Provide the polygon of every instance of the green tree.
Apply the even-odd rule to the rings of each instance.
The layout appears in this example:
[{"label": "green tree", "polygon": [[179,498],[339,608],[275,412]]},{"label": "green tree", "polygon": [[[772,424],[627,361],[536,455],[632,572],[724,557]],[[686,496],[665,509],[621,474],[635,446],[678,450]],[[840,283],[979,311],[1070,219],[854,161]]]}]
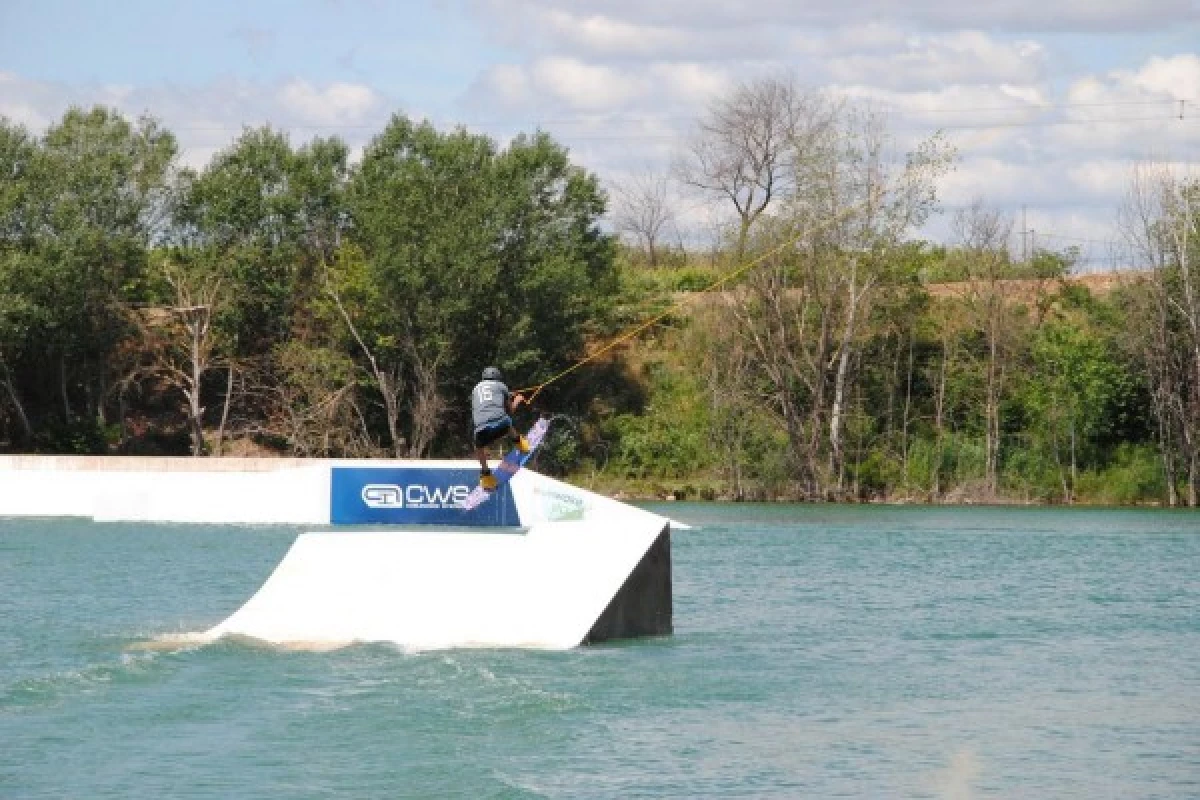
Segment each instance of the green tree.
[{"label": "green tree", "polygon": [[[0,116],[0,382],[5,392],[0,398],[0,409],[7,409],[19,424],[15,439],[27,441],[33,438],[33,429],[11,364],[21,362],[24,347],[30,343],[29,327],[34,320],[33,310],[14,281],[20,274],[30,248],[33,234],[30,172],[38,151],[37,143],[24,128],[11,124]],[[9,414],[0,414],[1,422]]]},{"label": "green tree", "polygon": [[0,267],[0,293],[9,298],[9,312],[21,320],[10,319],[7,334],[27,339],[23,344],[10,338],[7,347],[17,360],[7,362],[10,386],[19,381],[42,413],[57,405],[57,425],[86,429],[104,421],[105,404],[113,378],[111,371],[113,351],[130,330],[125,307],[145,269],[149,245],[162,229],[167,180],[177,152],[175,138],[148,117],[132,123],[114,111],[98,107],[87,111],[73,107],[33,147],[9,129],[3,137],[9,167],[24,157],[18,176],[0,192],[5,197],[7,253]]},{"label": "green tree", "polygon": [[1115,356],[1111,343],[1082,325],[1063,319],[1049,321],[1038,331],[1031,348],[1033,375],[1025,386],[1026,402],[1033,412],[1027,426],[1035,444],[1049,451],[1058,474],[1064,503],[1074,503],[1081,468],[1095,468],[1103,465],[1104,457],[1102,446],[1121,425],[1120,417],[1135,394],[1131,372]]},{"label": "green tree", "polygon": [[284,339],[289,329],[302,234],[301,201],[291,186],[295,157],[285,134],[266,128],[245,131],[232,146],[219,153],[199,175],[186,175],[180,186],[178,242],[187,250],[191,261],[204,260],[220,272],[234,299],[220,324],[237,344],[238,355],[262,355]]},{"label": "green tree", "polygon": [[394,452],[423,455],[432,445],[450,396],[463,396],[483,365],[496,362],[514,379],[562,364],[581,349],[586,327],[616,288],[612,241],[597,228],[605,203],[595,178],[570,164],[566,152],[546,136],[519,137],[503,152],[489,139],[460,129],[446,133],[397,115],[367,149],[350,186],[351,237],[363,258],[342,260],[330,283],[340,310],[381,395],[386,425]]},{"label": "green tree", "polygon": [[[211,309],[211,356],[204,363],[225,366],[225,381],[212,382],[195,369],[197,347],[183,343],[193,367],[180,387],[188,398],[194,438],[201,427],[197,416],[207,404],[199,402],[200,393],[224,392],[218,441],[231,404],[253,405],[246,413],[263,430],[297,430],[293,420],[307,417],[309,411],[286,406],[286,397],[299,402],[309,393],[280,391],[280,387],[306,384],[303,376],[294,373],[317,368],[325,331],[311,306],[323,286],[324,266],[340,248],[347,221],[344,195],[349,173],[347,146],[337,138],[319,139],[293,150],[285,134],[268,128],[247,130],[200,173],[185,173],[177,188],[176,228],[171,258],[161,262],[172,270],[159,281],[160,301],[181,308],[187,296],[209,296],[222,301]],[[242,374],[243,398],[233,397],[234,370]],[[313,363],[305,365],[303,354],[313,354]],[[195,311],[190,320],[185,329],[195,328]]]}]

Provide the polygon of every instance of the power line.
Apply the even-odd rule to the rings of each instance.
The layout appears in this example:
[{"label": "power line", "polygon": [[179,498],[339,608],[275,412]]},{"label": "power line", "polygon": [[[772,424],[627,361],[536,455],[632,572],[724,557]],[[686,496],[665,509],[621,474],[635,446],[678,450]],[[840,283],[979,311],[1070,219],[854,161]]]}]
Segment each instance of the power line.
[{"label": "power line", "polygon": [[[1189,117],[1182,120],[1173,115],[1163,116],[1132,117],[1082,120],[1037,120],[1008,123],[959,124],[932,126],[922,126],[910,125],[892,130],[942,130],[946,131],[963,130],[995,130],[1023,128],[1065,127],[1083,125],[1123,124],[1145,122],[1192,123],[1198,121],[1200,117]],[[573,141],[674,141],[680,139],[680,134],[654,134],[630,132],[595,134],[576,134],[565,132],[561,135]]]},{"label": "power line", "polygon": [[[896,107],[890,103],[883,104],[890,107],[882,109],[882,113],[895,115],[914,116],[929,114],[1021,112],[1045,112],[1077,108],[1093,108],[1166,105],[1174,109],[1181,103],[1200,103],[1200,98],[1163,98],[1152,100],[1136,100],[1080,102],[1044,103],[1018,105],[964,106],[906,109]],[[556,117],[539,117],[534,120],[539,124],[571,125],[610,121],[620,118],[646,118],[646,113],[637,111],[624,111]],[[657,120],[677,120],[688,121],[696,119],[696,114],[655,114],[651,118]],[[476,117],[475,121],[484,122],[495,121],[499,118]],[[872,98],[855,98],[868,102],[872,102]]]},{"label": "power line", "polygon": [[[881,112],[894,116],[917,117],[930,114],[997,113],[1042,113],[1077,108],[1169,106],[1171,119],[1180,119],[1180,104],[1200,103],[1200,98],[1170,98],[1172,99],[1058,103],[997,106],[961,106],[938,108],[921,108],[910,110],[895,108],[885,109]],[[602,124],[620,121],[694,121],[698,116],[694,114],[651,114],[639,111],[628,111],[566,116],[538,117],[523,120],[537,130],[548,125],[564,126]],[[267,126],[290,130],[370,130],[386,124],[386,120],[369,123],[303,123],[276,125],[269,119],[256,124],[247,123],[223,125],[182,125],[169,127],[173,131],[204,132],[225,132]],[[1064,124],[1090,124],[1096,120],[1064,120],[1043,122],[1031,121],[1012,123],[985,123],[952,127],[997,127]],[[523,121],[498,117],[473,117],[471,124],[502,124],[521,127]],[[1101,122],[1140,121],[1154,120],[1160,117],[1133,117],[1097,120]],[[642,139],[648,136],[667,138],[669,134],[628,134]],[[1196,117],[1184,117],[1187,121]]]},{"label": "power line", "polygon": [[[997,112],[1016,111],[1045,111],[1075,108],[1120,107],[1129,106],[1175,105],[1181,100],[1177,99],[1115,101],[1079,102],[1036,104],[1021,106],[1012,105],[1008,106],[991,106],[961,107],[937,109],[920,109],[917,113]],[[1196,102],[1195,98],[1187,98],[1185,102]],[[897,113],[905,113],[901,110]]]},{"label": "power line", "polygon": [[[1197,122],[1200,117],[1193,117],[1180,119],[1173,114],[1168,116],[1122,117],[1116,118],[1077,120],[1042,120],[1006,123],[966,124],[961,124],[938,126],[943,130],[983,130],[1031,127],[1062,127],[1080,125],[1117,124],[1143,122]],[[908,129],[913,129],[911,125]]]},{"label": "power line", "polygon": [[[1122,124],[1145,122],[1192,123],[1199,121],[1200,117],[1190,117],[1182,120],[1172,116],[1136,117],[1080,120],[1046,120],[1005,123],[958,124],[922,127],[911,125],[892,130],[943,130],[947,131],[964,130],[997,130],[1021,128],[1065,127],[1083,125],[1091,126],[1095,125]],[[632,132],[626,132],[618,134],[579,134],[563,133],[564,138],[568,138],[572,141],[622,141],[626,140],[647,141],[674,141],[680,138],[680,134],[647,134]]]}]

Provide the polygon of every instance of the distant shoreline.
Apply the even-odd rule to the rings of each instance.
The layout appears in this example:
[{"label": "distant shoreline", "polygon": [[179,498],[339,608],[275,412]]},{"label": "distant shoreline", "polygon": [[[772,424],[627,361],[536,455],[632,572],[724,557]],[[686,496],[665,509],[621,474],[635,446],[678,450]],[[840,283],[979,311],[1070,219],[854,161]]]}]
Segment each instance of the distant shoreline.
[{"label": "distant shoreline", "polygon": [[[707,487],[698,490],[694,485],[673,485],[664,483],[656,490],[617,483],[596,482],[590,486],[587,480],[575,480],[580,476],[569,476],[566,480],[623,502],[680,502],[788,504],[842,506],[940,507],[953,508],[981,507],[1080,508],[1173,509],[1160,501],[1148,501],[1124,504],[1099,501],[1085,498],[1068,503],[1026,498],[1004,494],[988,497],[981,493],[951,492],[941,499],[934,499],[912,495],[843,499],[807,498],[800,495],[755,493],[740,498],[727,491],[717,491]],[[1184,504],[1173,508],[1181,510],[1193,510]]]}]

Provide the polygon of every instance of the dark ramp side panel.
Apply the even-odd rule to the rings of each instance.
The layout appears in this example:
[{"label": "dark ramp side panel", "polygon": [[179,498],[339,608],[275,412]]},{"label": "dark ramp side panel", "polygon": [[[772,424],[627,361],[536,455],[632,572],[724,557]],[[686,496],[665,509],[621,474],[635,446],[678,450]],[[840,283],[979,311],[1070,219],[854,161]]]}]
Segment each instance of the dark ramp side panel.
[{"label": "dark ramp side panel", "polygon": [[673,628],[672,585],[670,547],[670,527],[668,523],[663,529],[590,630],[583,643],[588,644],[615,639],[672,634]]}]

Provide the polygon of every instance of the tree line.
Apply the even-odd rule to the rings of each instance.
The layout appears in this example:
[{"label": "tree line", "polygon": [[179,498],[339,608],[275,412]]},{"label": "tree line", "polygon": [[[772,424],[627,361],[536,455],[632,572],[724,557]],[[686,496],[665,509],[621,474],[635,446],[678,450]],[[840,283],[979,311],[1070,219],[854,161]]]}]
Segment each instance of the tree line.
[{"label": "tree line", "polygon": [[740,262],[761,261],[737,286],[705,303],[662,343],[666,353],[644,360],[648,379],[659,388],[649,414],[615,415],[609,424],[617,443],[610,472],[691,493],[828,500],[903,499],[923,501],[1158,502],[1196,506],[1200,481],[1200,253],[1200,183],[1151,164],[1135,169],[1120,215],[1122,230],[1140,261],[1116,290],[1095,294],[1069,278],[1078,253],[1040,250],[1018,257],[1010,251],[1012,220],[979,201],[953,215],[954,241],[937,247],[914,239],[937,206],[937,186],[957,156],[938,135],[915,143],[900,159],[881,115],[820,92],[804,91],[788,78],[767,78],[739,86],[710,107],[669,175],[637,175],[618,187],[614,221],[643,267],[703,285],[671,258],[672,184],[727,210],[723,244],[710,260],[718,271]]},{"label": "tree line", "polygon": [[484,365],[498,364],[517,376],[566,361],[579,352],[616,288],[613,238],[598,227],[605,200],[596,177],[571,163],[565,150],[544,133],[518,137],[502,149],[487,137],[394,117],[353,165],[345,142],[318,138],[296,149],[283,133],[267,128],[247,130],[200,171],[179,167],[177,140],[151,118],[131,121],[110,109],[73,109],[39,138],[8,122],[0,125],[0,432],[6,449],[54,452],[227,452],[232,439],[305,456],[424,456],[461,447],[468,427],[460,403]]},{"label": "tree line", "polygon": [[[686,300],[639,343],[602,358],[546,389],[543,406],[562,415],[542,466],[613,489],[731,498],[1097,501],[1196,504],[1200,470],[1200,185],[1149,165],[1135,172],[1120,221],[1143,267],[1111,291],[1096,294],[1070,279],[1073,252],[1010,253],[1011,220],[979,203],[954,215],[955,241],[935,246],[915,237],[937,207],[937,185],[956,155],[938,135],[917,143],[899,158],[881,116],[782,78],[765,78],[739,86],[709,107],[669,174],[637,176],[608,192],[546,133],[522,134],[503,147],[487,137],[395,116],[355,160],[336,136],[296,147],[270,127],[247,130],[199,171],[180,166],[176,139],[150,117],[132,121],[109,109],[72,109],[40,136],[0,121],[0,448],[15,452],[230,453],[263,451],[308,456],[458,456],[467,448],[466,394],[484,365],[498,364],[514,384],[532,384],[564,368],[627,327]],[[713,212],[714,233],[708,246],[666,240],[676,188]],[[731,270],[751,265],[720,292],[697,293]]]}]

